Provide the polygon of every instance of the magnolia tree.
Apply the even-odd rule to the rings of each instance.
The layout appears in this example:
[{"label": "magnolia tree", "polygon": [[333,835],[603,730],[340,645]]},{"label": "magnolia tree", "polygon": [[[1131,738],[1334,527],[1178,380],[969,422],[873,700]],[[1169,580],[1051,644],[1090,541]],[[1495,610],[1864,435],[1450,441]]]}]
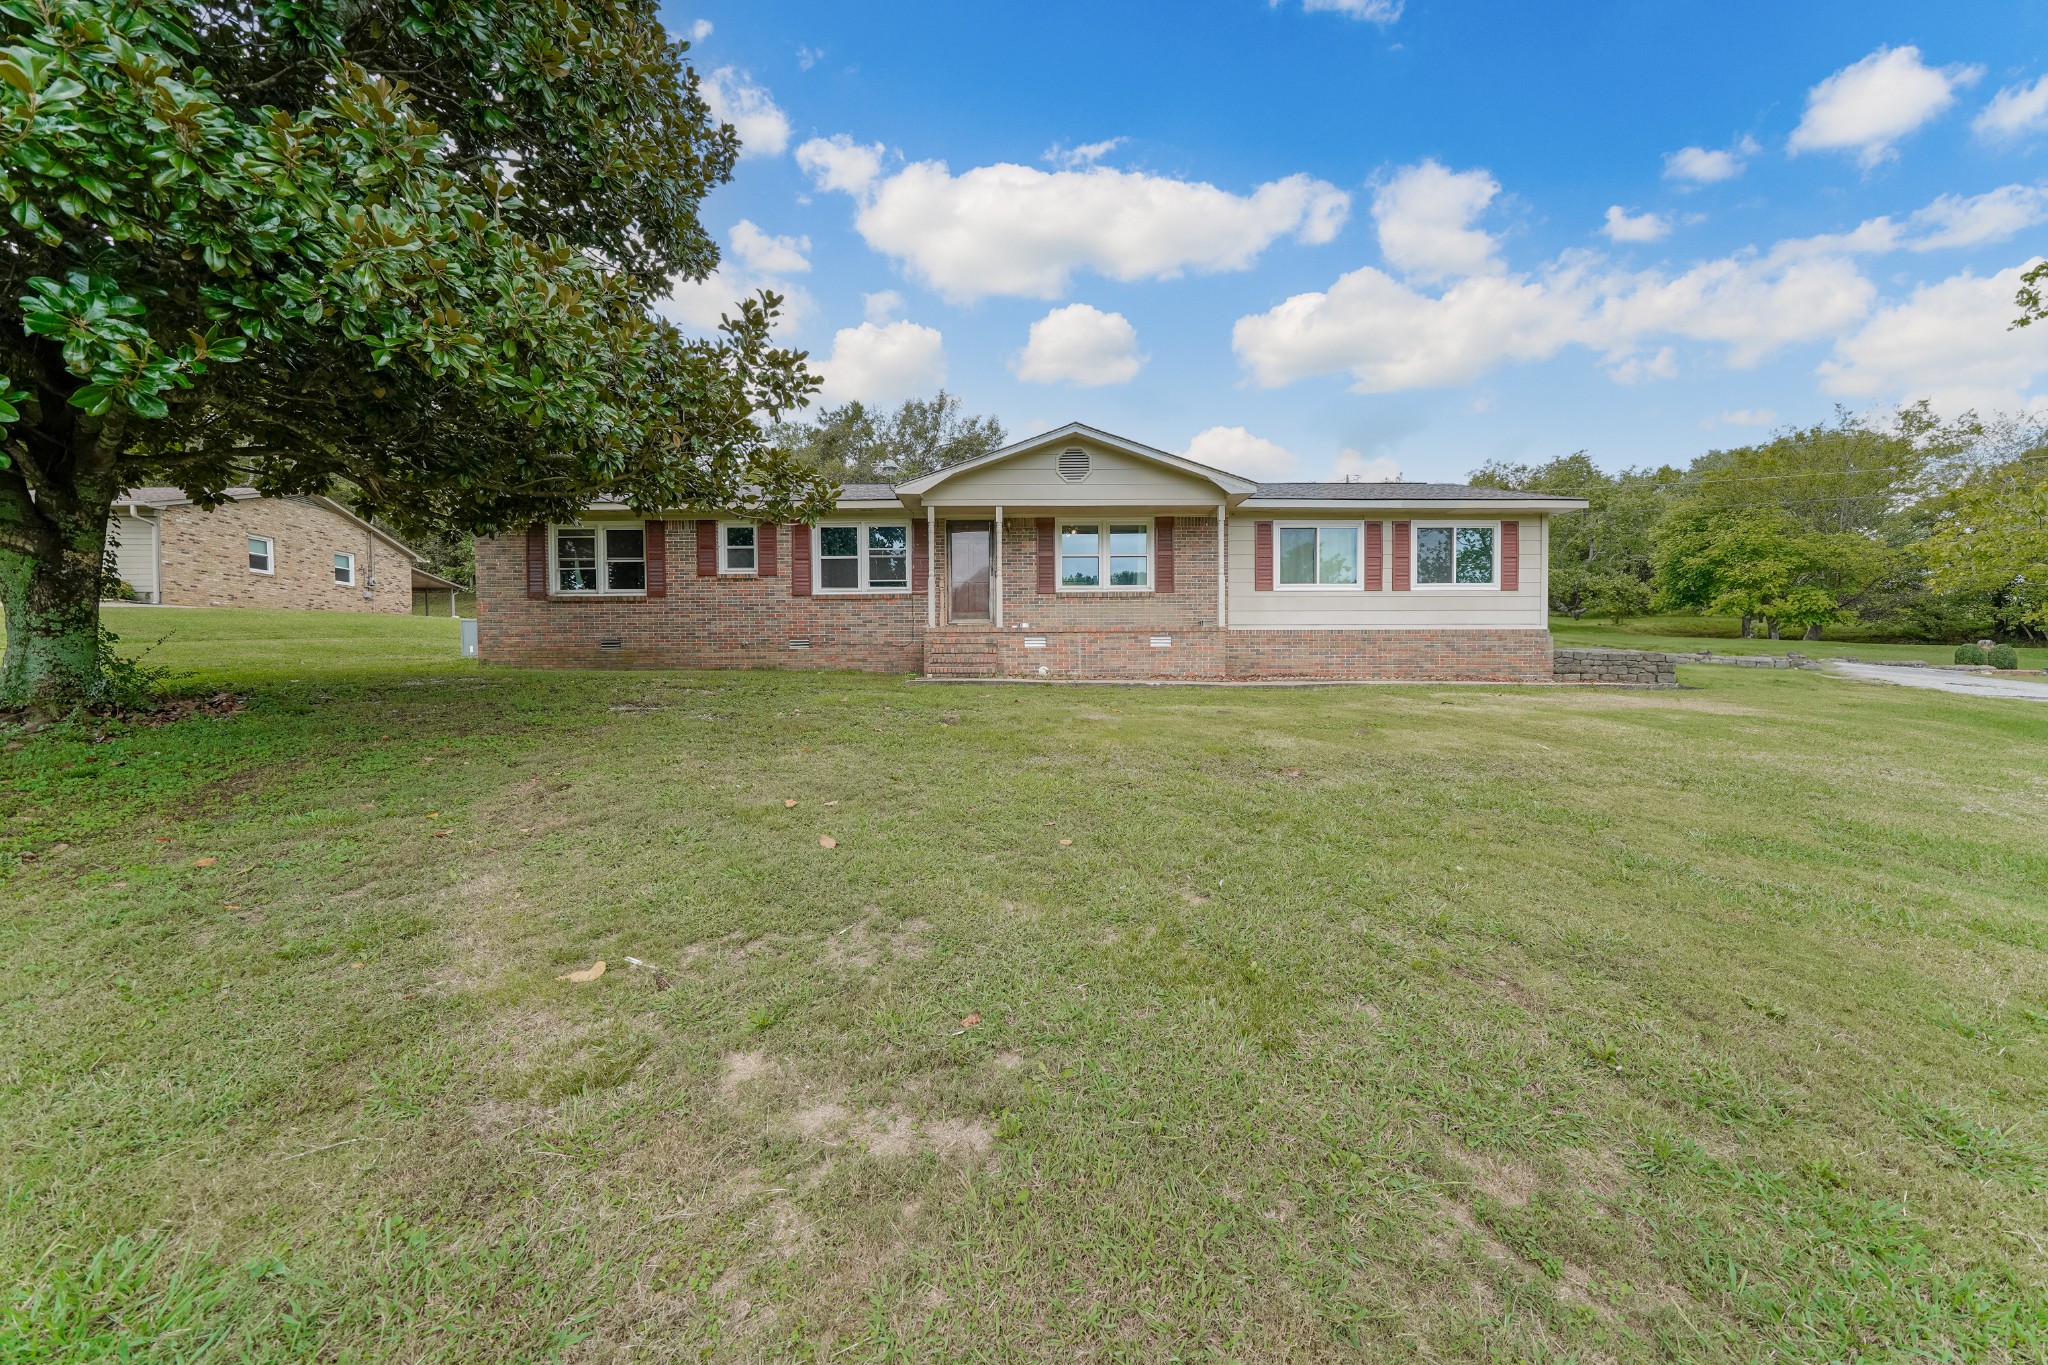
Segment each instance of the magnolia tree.
[{"label": "magnolia tree", "polygon": [[8,630],[0,702],[59,706],[93,693],[105,653],[98,613],[109,506],[124,486],[172,484],[206,506],[243,483],[269,494],[332,492],[402,530],[485,532],[573,514],[602,493],[650,509],[697,503],[792,520],[829,507],[826,478],[777,450],[762,433],[816,388],[800,353],[775,348],[768,333],[779,300],[766,292],[736,308],[715,340],[687,339],[649,311],[677,277],[705,278],[718,258],[696,215],[704,193],[730,176],[738,141],[709,114],[681,44],[669,41],[647,0],[225,0],[1,0],[0,139],[5,146],[0,296],[0,591]]}]

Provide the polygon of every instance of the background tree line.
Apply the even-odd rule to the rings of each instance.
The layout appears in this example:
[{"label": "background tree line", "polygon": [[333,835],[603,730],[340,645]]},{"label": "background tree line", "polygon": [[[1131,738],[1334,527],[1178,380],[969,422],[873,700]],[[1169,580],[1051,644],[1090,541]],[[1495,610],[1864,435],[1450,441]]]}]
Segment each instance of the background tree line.
[{"label": "background tree line", "polygon": [[1706,451],[1683,469],[1670,466],[1604,472],[1583,451],[1539,464],[1488,463],[1471,474],[1473,484],[1586,498],[1590,508],[1552,521],[1550,593],[1552,610],[1578,618],[1589,614],[1618,623],[1656,610],[1739,618],[1744,633],[1819,639],[1827,625],[1853,623],[1902,639],[2041,638],[2048,633],[2048,426],[2030,417],[1940,419],[1924,401],[1878,417],[1839,412],[1832,423],[1786,429],[1758,445]]}]

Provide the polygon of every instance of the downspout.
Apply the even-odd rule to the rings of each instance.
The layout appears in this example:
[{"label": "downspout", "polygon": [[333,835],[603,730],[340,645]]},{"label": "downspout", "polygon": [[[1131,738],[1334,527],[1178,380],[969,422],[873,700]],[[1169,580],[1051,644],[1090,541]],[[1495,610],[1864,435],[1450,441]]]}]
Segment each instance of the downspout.
[{"label": "downspout", "polygon": [[936,529],[936,510],[934,504],[926,504],[928,533],[927,538],[927,630],[934,630],[937,626],[938,605],[936,587],[936,563],[938,548]]},{"label": "downspout", "polygon": [[1003,546],[1003,526],[1004,508],[999,503],[995,508],[994,538],[991,573],[994,595],[993,627],[999,630],[1003,627],[1003,579],[1002,568]]},{"label": "downspout", "polygon": [[1218,541],[1216,558],[1218,579],[1217,625],[1220,630],[1227,627],[1227,502],[1217,506],[1217,531]]}]

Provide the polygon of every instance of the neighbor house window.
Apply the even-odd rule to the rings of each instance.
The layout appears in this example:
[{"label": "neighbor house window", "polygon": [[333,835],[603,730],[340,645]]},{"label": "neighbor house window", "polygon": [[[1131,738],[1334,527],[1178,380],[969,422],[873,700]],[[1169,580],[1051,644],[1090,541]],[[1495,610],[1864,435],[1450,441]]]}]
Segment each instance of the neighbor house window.
[{"label": "neighbor house window", "polygon": [[333,568],[334,580],[338,585],[352,586],[356,583],[355,564],[355,555],[348,553],[336,553],[333,557]]},{"label": "neighbor house window", "polygon": [[1059,534],[1059,586],[1061,590],[1148,590],[1151,585],[1151,524],[1147,522],[1062,522]]},{"label": "neighbor house window", "polygon": [[1278,585],[1284,588],[1356,588],[1361,585],[1360,564],[1361,527],[1357,525],[1284,525],[1276,526]]},{"label": "neighbor house window", "polygon": [[757,572],[757,527],[750,525],[724,525],[721,529],[721,555],[720,572],[732,574],[751,574]]},{"label": "neighbor house window", "polygon": [[248,560],[248,567],[253,572],[269,574],[274,572],[274,548],[272,538],[251,536],[247,538]]},{"label": "neighbor house window", "polygon": [[642,593],[646,589],[645,529],[638,525],[630,527],[562,527],[556,529],[554,543],[556,592],[565,594]]},{"label": "neighbor house window", "polygon": [[1417,586],[1461,587],[1490,587],[1496,584],[1496,558],[1497,524],[1465,525],[1439,524],[1418,524],[1414,530],[1414,581]]},{"label": "neighbor house window", "polygon": [[818,592],[844,592],[908,590],[910,569],[910,535],[908,523],[833,523],[818,527]]}]

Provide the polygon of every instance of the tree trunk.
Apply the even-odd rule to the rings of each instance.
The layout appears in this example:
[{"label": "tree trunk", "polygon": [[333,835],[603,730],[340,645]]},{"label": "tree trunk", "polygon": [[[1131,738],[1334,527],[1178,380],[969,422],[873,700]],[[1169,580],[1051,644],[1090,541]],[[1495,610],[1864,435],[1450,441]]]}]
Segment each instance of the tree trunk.
[{"label": "tree trunk", "polygon": [[1808,625],[1802,638],[1808,641],[1817,641],[1822,639],[1823,624],[1818,623]]},{"label": "tree trunk", "polygon": [[[43,465],[32,460],[56,442],[40,441],[15,447],[16,462],[0,471],[0,604],[6,628],[5,658],[0,658],[0,704],[58,713],[87,698],[99,681],[100,597],[103,586],[106,529],[113,500],[120,490],[115,458],[122,439],[120,420],[81,419],[62,421],[63,454]],[[35,419],[26,412],[24,426]]]},{"label": "tree trunk", "polygon": [[1754,638],[1754,619],[1749,615],[1745,614],[1741,618],[1740,636],[1744,639]]},{"label": "tree trunk", "polygon": [[1769,640],[1776,641],[1780,639],[1780,624],[1775,618],[1766,618]]}]

